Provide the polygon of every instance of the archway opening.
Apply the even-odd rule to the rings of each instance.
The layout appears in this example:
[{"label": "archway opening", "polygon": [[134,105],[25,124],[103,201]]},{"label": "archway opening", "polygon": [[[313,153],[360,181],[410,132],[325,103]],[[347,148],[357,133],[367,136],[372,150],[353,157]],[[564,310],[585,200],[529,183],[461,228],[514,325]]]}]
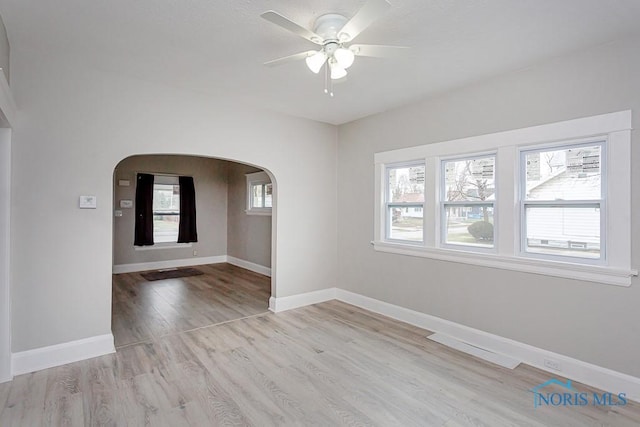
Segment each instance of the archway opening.
[{"label": "archway opening", "polygon": [[[118,163],[113,172],[113,244],[112,329],[116,348],[154,340],[165,336],[267,312],[269,297],[275,294],[275,248],[276,182],[271,172],[258,166],[225,159],[200,156],[168,154],[146,154],[127,157]],[[192,180],[195,197],[194,216],[196,235],[190,242],[179,236],[186,213],[185,200],[189,197],[183,184],[185,177]],[[151,241],[139,241],[140,218],[144,216],[152,231]],[[139,184],[142,175],[151,177],[151,187]],[[149,192],[150,199],[139,198],[142,191]],[[148,204],[147,212],[138,208]]]}]

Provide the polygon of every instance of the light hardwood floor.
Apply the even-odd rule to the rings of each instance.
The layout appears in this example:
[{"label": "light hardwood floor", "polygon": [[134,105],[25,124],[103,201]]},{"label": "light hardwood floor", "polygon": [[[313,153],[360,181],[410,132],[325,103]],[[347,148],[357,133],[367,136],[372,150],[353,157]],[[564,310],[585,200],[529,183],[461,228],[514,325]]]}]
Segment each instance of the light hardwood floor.
[{"label": "light hardwood floor", "polygon": [[266,312],[271,291],[270,278],[226,263],[196,266],[204,275],[157,281],[147,281],[138,273],[117,274],[113,276],[112,330],[116,347],[122,346],[158,338],[163,336]]},{"label": "light hardwood floor", "polygon": [[[448,348],[425,338],[430,332],[335,301],[280,313],[262,313],[184,332],[171,333],[122,347],[114,354],[17,377],[10,383],[0,385],[0,426],[110,425],[125,426],[183,426],[251,425],[258,426],[305,425],[456,426],[588,426],[593,425],[640,426],[640,404],[608,409],[595,407],[567,408],[542,407],[534,409],[531,388],[549,379],[549,374],[523,365],[514,370],[499,367]],[[580,391],[591,391],[588,387],[574,383]]]}]

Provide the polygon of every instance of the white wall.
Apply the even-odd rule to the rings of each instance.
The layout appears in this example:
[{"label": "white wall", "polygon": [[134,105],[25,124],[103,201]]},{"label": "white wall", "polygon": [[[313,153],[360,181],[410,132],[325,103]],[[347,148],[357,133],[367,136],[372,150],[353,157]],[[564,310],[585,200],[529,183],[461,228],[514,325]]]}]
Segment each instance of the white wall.
[{"label": "white wall", "polygon": [[10,285],[10,208],[11,176],[11,129],[0,129],[0,383],[11,379],[11,353]]},{"label": "white wall", "polygon": [[[122,217],[114,217],[114,265],[122,266],[128,264],[155,262],[180,259],[193,259],[216,256],[224,256],[227,252],[227,166],[229,162],[209,158],[185,156],[152,155],[152,156],[132,156],[119,163],[114,174],[114,209],[122,211]],[[139,250],[134,247],[136,177],[137,172],[168,173],[166,174],[193,176],[196,193],[196,214],[198,242],[193,242],[190,247],[171,249],[155,249]],[[123,199],[134,201],[134,208],[120,208],[118,202]],[[118,180],[129,180],[131,186],[118,186]],[[198,256],[192,255],[195,250]],[[155,244],[152,248],[158,248]]]},{"label": "white wall", "polygon": [[[14,131],[14,145],[12,194],[13,351],[18,352],[73,340],[110,333],[111,299],[113,170],[119,161],[131,155],[160,153],[208,156],[241,161],[264,167],[275,176],[277,201],[273,268],[274,296],[287,296],[333,286],[336,282],[336,129],[331,126],[238,105],[229,100],[187,92],[114,73],[88,69],[81,60],[66,58],[63,51],[40,52],[14,49],[12,53],[12,88],[20,109],[19,124]],[[77,209],[78,195],[96,194],[99,207],[95,210]],[[323,206],[307,210],[300,216],[300,205]]]},{"label": "white wall", "polygon": [[271,216],[257,215],[248,215],[245,211],[247,207],[247,185],[246,174],[260,171],[261,170],[246,165],[230,162],[228,172],[228,224],[227,255],[268,268],[271,268]]},{"label": "white wall", "polygon": [[[375,252],[370,244],[374,230],[374,152],[407,147],[617,111],[633,109],[633,123],[640,123],[640,39],[632,39],[600,46],[582,53],[555,59],[547,63],[480,83],[418,103],[344,125],[339,128],[338,183],[339,226],[338,231],[339,287],[377,299],[432,315],[635,376],[640,376],[640,308],[640,280],[634,277],[632,286],[628,288],[520,273],[407,256]],[[636,269],[640,264],[640,169],[639,136],[635,132],[632,136],[632,264]]]}]

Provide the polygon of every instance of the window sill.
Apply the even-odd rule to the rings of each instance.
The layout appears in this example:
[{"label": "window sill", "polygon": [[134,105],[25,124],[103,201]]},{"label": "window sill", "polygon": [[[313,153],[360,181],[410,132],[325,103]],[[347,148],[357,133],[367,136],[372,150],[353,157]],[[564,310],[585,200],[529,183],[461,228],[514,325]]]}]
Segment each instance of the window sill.
[{"label": "window sill", "polygon": [[638,275],[638,271],[633,269],[624,269],[601,266],[585,265],[527,258],[470,252],[433,248],[418,247],[406,244],[398,244],[386,242],[372,242],[376,251],[455,262],[514,271],[524,272],[593,282],[626,287],[631,286],[631,278]]},{"label": "window sill", "polygon": [[192,243],[158,243],[151,246],[134,246],[134,249],[137,251],[160,250],[165,249],[171,249],[188,248],[192,247]]},{"label": "window sill", "polygon": [[270,209],[261,210],[255,209],[251,209],[253,210],[245,210],[245,213],[248,215],[252,215],[271,216],[272,214],[272,210]]}]

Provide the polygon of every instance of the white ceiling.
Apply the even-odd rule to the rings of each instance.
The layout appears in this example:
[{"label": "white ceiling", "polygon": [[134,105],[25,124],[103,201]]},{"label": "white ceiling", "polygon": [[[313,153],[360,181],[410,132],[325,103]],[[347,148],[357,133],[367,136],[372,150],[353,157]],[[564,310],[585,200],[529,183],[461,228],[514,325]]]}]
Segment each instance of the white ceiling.
[{"label": "white ceiling", "polygon": [[82,56],[83,61],[93,66],[179,87],[233,99],[263,108],[334,124],[344,123],[501,73],[523,68],[552,57],[630,35],[640,30],[640,0],[391,0],[391,10],[361,34],[355,42],[408,46],[412,48],[410,55],[400,61],[359,57],[350,69],[347,81],[337,84],[334,99],[323,93],[323,76],[311,74],[302,61],[275,68],[264,67],[262,63],[268,60],[311,49],[314,45],[260,18],[262,12],[272,9],[309,28],[317,16],[331,11],[351,16],[364,4],[365,0],[188,0],[0,0],[0,12],[7,28],[12,49],[33,48]]}]

